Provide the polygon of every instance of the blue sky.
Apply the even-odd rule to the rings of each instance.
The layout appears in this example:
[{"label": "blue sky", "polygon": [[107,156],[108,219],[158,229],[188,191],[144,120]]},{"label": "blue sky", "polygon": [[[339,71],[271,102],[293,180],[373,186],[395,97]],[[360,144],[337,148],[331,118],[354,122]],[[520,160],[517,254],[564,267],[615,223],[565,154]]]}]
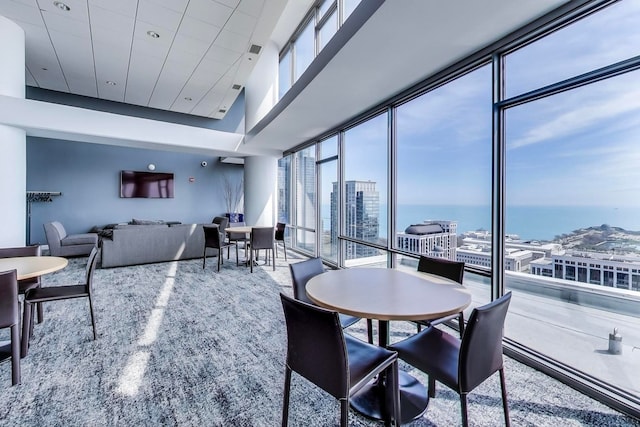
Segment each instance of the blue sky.
[{"label": "blue sky", "polygon": [[[507,110],[507,202],[513,205],[640,206],[640,84],[640,71],[626,74]],[[398,204],[481,205],[490,203],[491,143],[491,67],[485,66],[398,108]],[[625,0],[510,54],[506,61],[507,95],[512,96],[620,61],[640,54],[640,0]],[[383,201],[386,196],[386,115],[347,132],[346,178],[376,180]]]}]

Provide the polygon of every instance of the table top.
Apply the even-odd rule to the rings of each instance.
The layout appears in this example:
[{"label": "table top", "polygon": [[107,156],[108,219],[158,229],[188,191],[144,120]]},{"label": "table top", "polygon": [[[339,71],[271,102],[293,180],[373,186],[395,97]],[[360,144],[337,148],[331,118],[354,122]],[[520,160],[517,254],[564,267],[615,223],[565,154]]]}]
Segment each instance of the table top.
[{"label": "table top", "polygon": [[243,233],[248,234],[246,233],[251,233],[253,228],[264,227],[271,227],[269,226],[240,226],[236,227],[228,227],[224,230],[228,233]]},{"label": "table top", "polygon": [[29,279],[60,270],[66,267],[68,263],[67,259],[62,257],[46,256],[29,256],[25,257],[18,257],[0,258],[0,271],[17,270],[17,279],[20,280]]},{"label": "table top", "polygon": [[382,320],[423,320],[436,319],[460,312],[471,304],[471,296],[465,288],[456,282],[442,277],[424,273],[409,273],[394,269],[376,268],[351,268],[342,270],[332,270],[311,278],[306,286],[307,294],[312,301],[323,307],[354,316]]}]

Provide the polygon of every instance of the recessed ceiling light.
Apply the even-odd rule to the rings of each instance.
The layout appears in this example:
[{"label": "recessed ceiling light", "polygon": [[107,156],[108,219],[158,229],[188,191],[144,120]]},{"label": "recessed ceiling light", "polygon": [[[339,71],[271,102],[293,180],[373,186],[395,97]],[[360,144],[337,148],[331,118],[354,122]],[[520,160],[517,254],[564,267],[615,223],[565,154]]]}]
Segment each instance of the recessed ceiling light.
[{"label": "recessed ceiling light", "polygon": [[160,36],[157,32],[150,30],[148,32],[147,30],[147,35],[151,37],[156,39],[160,37]]},{"label": "recessed ceiling light", "polygon": [[108,85],[115,86],[116,84],[116,82],[112,81],[106,81],[107,86]]},{"label": "recessed ceiling light", "polygon": [[219,109],[219,112],[222,113],[226,113],[226,109]]},{"label": "recessed ceiling light", "polygon": [[241,86],[240,84],[234,84],[232,87],[232,89],[237,90],[238,90],[242,87]]},{"label": "recessed ceiling light", "polygon": [[192,98],[190,97],[185,97],[184,99],[188,101],[192,101]]},{"label": "recessed ceiling light", "polygon": [[44,71],[48,71],[48,68],[42,67],[41,69]]},{"label": "recessed ceiling light", "polygon": [[65,3],[59,1],[55,1],[53,2],[54,6],[55,6],[61,10],[66,11],[70,11],[70,7],[65,4]]}]

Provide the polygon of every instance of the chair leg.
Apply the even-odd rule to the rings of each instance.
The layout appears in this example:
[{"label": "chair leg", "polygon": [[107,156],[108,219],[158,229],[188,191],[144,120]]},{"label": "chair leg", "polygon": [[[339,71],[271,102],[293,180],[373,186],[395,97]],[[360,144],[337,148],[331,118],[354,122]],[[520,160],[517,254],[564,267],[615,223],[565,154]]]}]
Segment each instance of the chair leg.
[{"label": "chair leg", "polygon": [[505,425],[506,427],[510,427],[510,419],[508,405],[507,400],[506,385],[504,372],[504,368],[501,368],[499,371],[501,386],[503,406],[504,413],[505,419]]},{"label": "chair leg", "polygon": [[287,254],[285,241],[283,239],[282,243],[283,241],[283,248],[285,259],[286,262],[287,260]]},{"label": "chair leg", "polygon": [[418,333],[421,332],[421,326],[423,326],[419,323],[417,323],[417,331]]},{"label": "chair leg", "polygon": [[367,327],[367,332],[368,342],[371,344],[373,344],[373,324],[371,319],[366,319]]},{"label": "chair leg", "polygon": [[386,416],[385,420],[385,426],[392,426],[390,425],[400,426],[401,422],[400,413],[400,408],[398,376],[398,364],[396,360],[385,372],[386,381],[385,388],[385,405],[384,412]]},{"label": "chair leg", "polygon": [[236,263],[238,267],[239,265],[239,253],[238,246],[237,242],[235,246],[236,256]]},{"label": "chair leg", "polygon": [[[271,253],[273,269],[274,272],[276,269],[276,262],[275,253],[273,247],[272,247],[270,251]],[[268,250],[264,251],[267,252]]]},{"label": "chair leg", "polygon": [[205,269],[206,257],[206,247],[204,248],[203,257],[203,269]]},{"label": "chair leg", "polygon": [[428,394],[430,398],[435,398],[436,390],[435,378],[432,378],[430,375],[428,383]]},{"label": "chair leg", "polygon": [[250,260],[250,272],[253,273],[253,264],[254,252],[255,252],[253,248],[251,248],[250,250],[249,248]]},{"label": "chair leg", "polygon": [[462,421],[462,426],[464,427],[468,427],[468,423],[467,404],[467,394],[465,393],[461,393],[460,396],[461,407]]},{"label": "chair leg", "polygon": [[340,426],[343,427],[348,427],[349,404],[349,399],[347,398],[342,398],[338,400],[340,401],[341,414],[341,419]]},{"label": "chair leg", "polygon": [[220,266],[222,261],[223,253],[219,248],[218,252],[217,261],[217,272],[221,271],[220,270]]},{"label": "chair leg", "polygon": [[95,341],[97,338],[97,333],[96,328],[95,317],[92,299],[90,295],[89,294],[88,300],[89,298],[89,305],[91,317],[93,332],[93,336]]},{"label": "chair leg", "polygon": [[25,300],[24,303],[23,314],[23,318],[22,329],[23,327],[21,342],[21,356],[22,358],[27,356],[30,336],[31,326],[31,322],[32,314],[31,316],[32,308],[32,304]]},{"label": "chair leg", "polygon": [[37,323],[39,324],[43,322],[44,320],[43,303],[38,303],[36,304],[37,310]]},{"label": "chair leg", "polygon": [[282,427],[288,427],[288,413],[290,392],[291,374],[291,370],[287,365],[285,368],[285,376],[284,393],[282,413]]},{"label": "chair leg", "polygon": [[18,324],[13,324],[10,329],[11,337],[11,346],[12,380],[12,385],[20,384],[21,380],[20,361],[21,357],[20,356],[21,351],[20,348],[20,333]]},{"label": "chair leg", "polygon": [[462,340],[462,338],[464,334],[464,316],[462,312],[461,312],[458,317],[459,327],[460,337]]}]

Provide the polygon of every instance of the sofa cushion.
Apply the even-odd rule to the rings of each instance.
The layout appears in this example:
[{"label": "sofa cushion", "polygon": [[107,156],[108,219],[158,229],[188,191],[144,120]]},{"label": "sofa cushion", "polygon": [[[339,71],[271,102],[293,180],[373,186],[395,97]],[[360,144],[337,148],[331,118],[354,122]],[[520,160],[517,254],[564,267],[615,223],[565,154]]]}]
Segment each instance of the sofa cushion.
[{"label": "sofa cushion", "polygon": [[165,224],[165,221],[161,220],[149,220],[137,219],[133,218],[131,222],[132,225],[152,225]]},{"label": "sofa cushion", "polygon": [[58,233],[60,239],[63,239],[68,236],[67,235],[66,231],[60,222],[55,221],[51,223],[51,224],[56,230]]},{"label": "sofa cushion", "polygon": [[77,234],[69,235],[65,238],[61,240],[61,245],[64,246],[74,245],[89,244],[97,244],[98,240],[98,235],[95,233],[84,233],[82,234]]}]

